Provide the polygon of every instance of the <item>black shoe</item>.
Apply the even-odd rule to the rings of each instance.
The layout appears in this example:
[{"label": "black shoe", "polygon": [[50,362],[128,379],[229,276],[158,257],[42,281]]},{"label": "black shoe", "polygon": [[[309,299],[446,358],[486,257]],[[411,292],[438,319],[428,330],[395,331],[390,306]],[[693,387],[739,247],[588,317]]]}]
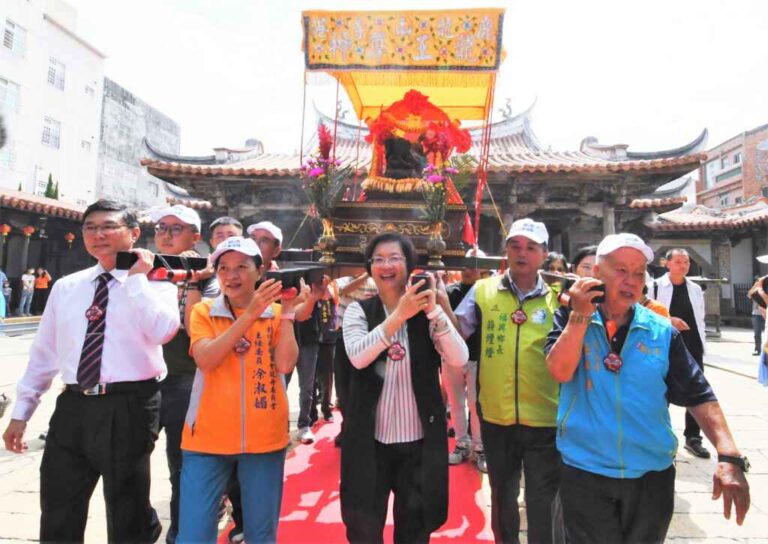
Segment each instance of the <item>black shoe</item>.
[{"label": "black shoe", "polygon": [[761,353],[759,349],[755,349],[753,352],[753,356],[759,356]]},{"label": "black shoe", "polygon": [[452,427],[450,427],[447,432],[447,436],[453,438],[455,437],[455,429]]},{"label": "black shoe", "polygon": [[685,449],[693,455],[700,458],[706,459],[710,459],[710,453],[702,444],[702,439],[697,437],[692,438],[686,438]]},{"label": "black shoe", "polygon": [[150,543],[154,544],[159,538],[162,532],[162,525],[160,522],[155,509],[151,507],[151,530]]},{"label": "black shoe", "polygon": [[338,448],[339,447],[341,447],[341,443],[343,438],[343,434],[344,433],[340,432],[335,436],[334,441],[334,446]]}]

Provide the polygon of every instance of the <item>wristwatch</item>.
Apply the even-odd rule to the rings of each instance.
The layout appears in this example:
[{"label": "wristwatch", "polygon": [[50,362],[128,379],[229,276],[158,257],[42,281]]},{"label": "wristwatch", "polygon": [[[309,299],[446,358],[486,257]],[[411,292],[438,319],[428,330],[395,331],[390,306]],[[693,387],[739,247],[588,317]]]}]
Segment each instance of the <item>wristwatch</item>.
[{"label": "wristwatch", "polygon": [[745,456],[733,456],[718,454],[718,462],[723,462],[732,464],[738,466],[745,473],[749,472],[750,466],[749,459]]}]

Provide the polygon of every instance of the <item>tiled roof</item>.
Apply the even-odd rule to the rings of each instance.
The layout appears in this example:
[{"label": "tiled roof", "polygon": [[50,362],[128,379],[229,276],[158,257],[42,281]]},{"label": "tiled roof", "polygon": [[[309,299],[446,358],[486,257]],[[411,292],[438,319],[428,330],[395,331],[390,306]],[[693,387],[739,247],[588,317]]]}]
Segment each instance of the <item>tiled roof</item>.
[{"label": "tiled roof", "polygon": [[166,200],[168,204],[173,205],[180,204],[196,210],[206,210],[212,208],[212,204],[208,200],[188,199],[172,197],[167,197]]},{"label": "tiled roof", "polygon": [[[634,172],[651,173],[671,169],[682,172],[695,169],[707,156],[699,151],[706,145],[707,131],[703,131],[695,140],[679,148],[654,152],[630,152],[625,145],[599,145],[595,138],[584,138],[578,151],[554,151],[546,149],[539,142],[531,127],[530,109],[493,124],[489,155],[489,171],[503,173],[557,173],[616,174]],[[299,153],[287,154],[262,153],[261,150],[245,149],[241,161],[232,153],[232,161],[210,164],[211,156],[197,158],[154,154],[152,158],[143,159],[141,163],[150,173],[159,177],[196,176],[259,177],[298,177],[301,159]],[[346,165],[356,166],[360,171],[366,171],[370,163],[370,146],[363,141],[368,132],[367,128],[333,120],[317,111],[318,121],[336,130],[336,156]],[[470,153],[479,157],[480,151],[481,130],[473,127],[470,131],[473,142]],[[305,159],[316,148],[316,136],[311,136],[305,147],[304,155]]]},{"label": "tiled roof", "polygon": [[57,217],[62,217],[79,221],[81,220],[85,207],[45,197],[38,196],[23,192],[4,188],[0,188],[0,205],[21,210],[31,211],[37,213]]},{"label": "tiled roof", "polygon": [[768,224],[768,199],[761,199],[754,203],[737,207],[720,210],[712,209],[701,205],[689,207],[685,206],[680,209],[661,214],[647,225],[655,231],[701,231],[724,230],[736,230],[749,227]]},{"label": "tiled roof", "polygon": [[651,209],[668,208],[672,206],[677,206],[687,202],[687,196],[680,196],[678,197],[654,198],[647,198],[635,199],[630,203],[629,208],[636,209]]}]

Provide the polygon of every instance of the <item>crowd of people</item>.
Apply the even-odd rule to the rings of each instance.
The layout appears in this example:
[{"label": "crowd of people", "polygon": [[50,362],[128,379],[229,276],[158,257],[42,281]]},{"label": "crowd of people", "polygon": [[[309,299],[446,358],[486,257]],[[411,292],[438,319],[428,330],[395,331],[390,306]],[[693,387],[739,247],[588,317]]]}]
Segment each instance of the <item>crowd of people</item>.
[{"label": "crowd of people", "polygon": [[[418,274],[417,252],[407,235],[380,233],[366,245],[363,270],[289,289],[265,273],[276,269],[284,238],[279,227],[265,220],[246,227],[227,216],[208,225],[209,265],[178,284],[148,280],[155,254],[133,247],[141,235],[136,215],[118,203],[101,200],[84,211],[82,231],[86,249],[98,264],[58,280],[51,291],[4,439],[7,450],[22,453],[26,425],[57,374],[65,384],[51,419],[40,472],[42,541],[83,541],[90,497],[100,476],[103,480],[110,542],[155,542],[162,529],[149,499],[150,457],[160,430],[164,429],[172,495],[167,542],[214,542],[224,500],[232,504],[231,542],[276,542],[286,453],[290,443],[287,386],[295,369],[299,387],[298,443],[312,443],[315,422],[332,420],[335,403],[343,419],[339,435],[341,512],[349,542],[381,542],[392,495],[395,543],[424,543],[447,520],[449,467],[471,459],[488,477],[491,493],[491,525],[496,542],[520,542],[518,497],[524,475],[528,542],[663,542],[672,517],[677,443],[670,419],[668,403],[686,407],[685,447],[698,457],[709,457],[701,432],[719,456],[712,491],[741,525],[749,508],[748,461],[737,448],[702,364],[705,343],[701,289],[686,277],[691,260],[682,248],[666,254],[668,273],[656,281],[646,276],[654,252],[637,236],[621,232],[580,250],[573,260],[548,252],[549,236],[545,224],[524,218],[513,222],[505,241],[506,270],[497,275],[469,266],[453,284],[443,272]],[[178,205],[152,211],[157,253],[196,257],[203,230],[195,210]],[[115,268],[118,251],[133,251],[137,260],[127,271]],[[546,271],[563,282],[544,282],[541,270]],[[449,451],[449,425],[456,445]]]}]

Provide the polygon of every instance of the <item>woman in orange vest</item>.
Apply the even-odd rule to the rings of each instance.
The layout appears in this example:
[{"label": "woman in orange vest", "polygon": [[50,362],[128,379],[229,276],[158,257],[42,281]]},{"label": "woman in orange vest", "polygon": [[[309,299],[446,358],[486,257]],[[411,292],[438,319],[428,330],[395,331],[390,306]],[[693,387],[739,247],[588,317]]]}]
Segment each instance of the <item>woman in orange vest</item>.
[{"label": "woman in orange vest", "polygon": [[220,244],[211,256],[221,289],[221,296],[195,304],[189,323],[190,349],[197,368],[182,438],[183,457],[181,483],[179,542],[215,542],[217,534],[217,511],[229,477],[236,468],[241,490],[245,542],[275,542],[282,496],[284,460],[288,442],[288,406],[284,387],[278,374],[285,374],[295,367],[298,351],[293,328],[295,300],[282,299],[282,305],[276,303],[281,295],[282,283],[267,279],[256,288],[262,268],[261,254],[255,242],[249,238],[231,237]]},{"label": "woman in orange vest", "polygon": [[45,308],[50,290],[50,284],[52,278],[48,271],[42,267],[38,267],[35,273],[33,303],[33,314],[42,314]]}]

